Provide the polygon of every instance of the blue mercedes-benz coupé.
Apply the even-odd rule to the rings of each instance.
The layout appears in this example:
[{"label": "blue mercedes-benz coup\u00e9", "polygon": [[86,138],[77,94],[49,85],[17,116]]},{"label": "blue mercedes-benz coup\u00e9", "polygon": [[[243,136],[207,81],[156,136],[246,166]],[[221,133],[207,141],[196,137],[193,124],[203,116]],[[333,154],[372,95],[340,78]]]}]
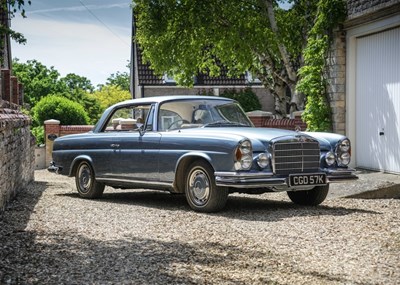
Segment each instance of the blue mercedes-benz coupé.
[{"label": "blue mercedes-benz coup\u00e9", "polygon": [[303,205],[318,205],[324,201],[329,191],[329,183],[339,181],[356,179],[355,170],[349,167],[351,152],[350,140],[342,135],[327,133],[309,133],[277,129],[255,128],[237,102],[228,98],[203,96],[163,96],[130,100],[119,103],[107,109],[93,130],[89,133],[65,136],[55,139],[52,156],[54,158],[48,170],[61,174],[75,177],[78,194],[84,198],[100,198],[106,185],[126,189],[140,188],[166,190],[172,193],[185,193],[188,204],[194,211],[213,212],[221,210],[226,204],[229,194],[234,192],[260,194],[265,192],[286,191],[292,202]]}]

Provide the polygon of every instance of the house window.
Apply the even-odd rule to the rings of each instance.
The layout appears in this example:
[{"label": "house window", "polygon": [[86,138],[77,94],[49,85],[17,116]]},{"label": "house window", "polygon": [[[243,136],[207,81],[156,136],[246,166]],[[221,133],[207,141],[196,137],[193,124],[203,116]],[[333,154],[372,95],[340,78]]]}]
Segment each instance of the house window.
[{"label": "house window", "polygon": [[261,80],[256,77],[254,77],[248,70],[246,73],[246,79],[247,83],[261,83]]},{"label": "house window", "polygon": [[172,83],[176,83],[176,82],[173,77],[166,74],[164,74],[163,79],[163,83],[165,84]]}]

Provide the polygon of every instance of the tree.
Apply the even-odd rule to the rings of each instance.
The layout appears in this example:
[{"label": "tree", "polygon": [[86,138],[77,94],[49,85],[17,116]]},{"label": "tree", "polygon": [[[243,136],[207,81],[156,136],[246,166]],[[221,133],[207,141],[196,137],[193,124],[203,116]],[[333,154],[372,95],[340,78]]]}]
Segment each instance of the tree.
[{"label": "tree", "polygon": [[130,75],[126,72],[122,72],[118,71],[114,74],[115,73],[112,74],[107,78],[106,85],[112,85],[120,87],[121,89],[126,91],[130,91]]},{"label": "tree", "polygon": [[66,86],[59,81],[60,73],[52,67],[48,68],[37,60],[29,60],[25,63],[20,63],[18,59],[14,59],[13,64],[13,73],[24,86],[24,96],[25,102],[33,106],[42,98],[50,94],[60,94],[67,92]]},{"label": "tree", "polygon": [[13,70],[14,74],[23,85],[24,89],[25,102],[29,104],[33,107],[43,98],[49,95],[56,95],[61,96],[81,104],[88,113],[90,118],[90,123],[95,123],[101,114],[100,104],[92,97],[88,95],[95,90],[89,79],[85,77],[70,73],[61,78],[59,72],[53,67],[48,68],[37,60],[29,60],[25,63],[20,63],[18,59],[14,59],[13,66]]},{"label": "tree", "polygon": [[116,103],[126,100],[131,99],[131,95],[129,91],[125,90],[124,91],[121,87],[114,85],[105,85],[99,90],[98,90],[91,94],[91,97],[94,98],[99,101],[102,112],[103,111],[110,106]]},{"label": "tree", "polygon": [[94,91],[94,87],[89,79],[85,77],[77,75],[73,73],[70,73],[60,79],[60,82],[63,86],[64,91],[61,95],[67,98],[76,102],[80,103],[88,113],[90,119],[89,123],[93,124],[97,122],[102,112],[99,102],[89,94]]},{"label": "tree", "polygon": [[[18,0],[6,0],[8,1],[3,0],[0,4],[0,14],[8,14],[9,18],[12,19],[17,11],[20,11],[21,15],[25,18],[25,11],[24,6],[26,1],[30,6],[31,2],[32,1]],[[5,34],[6,35],[10,35],[10,37],[18,43],[21,44],[25,44],[26,40],[24,36],[20,33],[15,31],[6,25],[4,25],[0,21],[0,35],[1,39],[3,39]],[[0,45],[4,44],[2,43],[4,42],[0,41]],[[0,46],[1,50],[4,47]],[[11,9],[8,8],[10,7]]]},{"label": "tree", "polygon": [[[174,77],[179,84],[190,86],[193,82],[193,76],[199,73],[207,73],[212,76],[218,76],[221,64],[228,68],[230,76],[238,76],[246,71],[250,71],[257,76],[275,97],[275,110],[277,114],[286,115],[287,104],[291,104],[292,110],[303,108],[305,100],[302,93],[297,92],[296,87],[299,78],[298,71],[304,64],[302,53],[307,43],[309,32],[315,24],[320,7],[323,3],[330,7],[345,5],[343,0],[322,0],[318,1],[300,0],[291,0],[292,6],[288,11],[280,8],[277,1],[271,0],[251,0],[247,1],[227,0],[213,0],[205,1],[199,0],[185,1],[162,0],[154,1],[138,0],[134,9],[137,26],[135,39],[139,44],[142,50],[143,58],[149,62],[157,74],[161,75],[166,73]],[[290,95],[289,101],[286,97],[288,91]]]},{"label": "tree", "polygon": [[73,73],[69,73],[64,77],[60,79],[61,82],[66,85],[67,89],[70,90],[82,90],[82,91],[91,93],[94,91],[94,87],[89,79],[85,77],[77,75]]}]

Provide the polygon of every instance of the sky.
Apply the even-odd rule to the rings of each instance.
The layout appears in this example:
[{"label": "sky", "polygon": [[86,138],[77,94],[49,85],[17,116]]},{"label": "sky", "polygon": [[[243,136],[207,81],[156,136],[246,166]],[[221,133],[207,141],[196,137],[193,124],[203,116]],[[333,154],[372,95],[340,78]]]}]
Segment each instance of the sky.
[{"label": "sky", "polygon": [[12,19],[11,24],[12,29],[23,34],[28,41],[24,46],[12,41],[12,58],[18,58],[20,62],[36,59],[49,68],[53,66],[62,76],[72,73],[88,78],[94,86],[105,83],[107,78],[113,73],[119,72],[129,72],[127,67],[130,59],[131,37],[131,0],[117,0],[113,1],[103,0],[32,0],[32,5],[25,5],[26,19],[18,15]]}]

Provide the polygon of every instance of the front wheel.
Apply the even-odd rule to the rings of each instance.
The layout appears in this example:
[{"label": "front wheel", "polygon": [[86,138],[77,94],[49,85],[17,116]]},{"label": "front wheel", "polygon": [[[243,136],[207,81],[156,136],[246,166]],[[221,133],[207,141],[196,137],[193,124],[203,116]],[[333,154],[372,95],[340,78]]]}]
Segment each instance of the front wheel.
[{"label": "front wheel", "polygon": [[89,163],[85,161],[81,161],[77,169],[75,177],[76,187],[78,191],[80,197],[85,198],[99,198],[102,196],[105,186],[104,184],[98,182],[95,178],[95,174],[93,169]]},{"label": "front wheel", "polygon": [[215,212],[221,210],[226,204],[229,192],[227,187],[217,187],[215,184],[215,180],[212,167],[206,161],[195,161],[190,166],[185,178],[186,179],[185,186],[185,193],[188,203],[193,210],[200,212]]},{"label": "front wheel", "polygon": [[295,203],[295,204],[311,206],[315,206],[321,204],[326,198],[329,191],[329,185],[325,185],[323,186],[317,186],[310,190],[302,191],[288,191],[287,193],[291,201]]}]

